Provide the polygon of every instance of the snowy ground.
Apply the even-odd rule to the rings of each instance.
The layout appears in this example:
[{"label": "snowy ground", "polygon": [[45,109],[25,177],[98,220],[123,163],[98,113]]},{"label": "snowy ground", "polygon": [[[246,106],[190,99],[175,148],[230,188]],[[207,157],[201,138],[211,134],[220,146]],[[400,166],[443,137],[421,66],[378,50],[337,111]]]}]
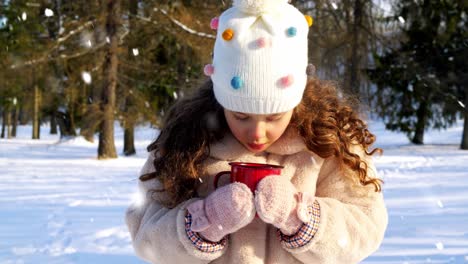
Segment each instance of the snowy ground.
[{"label": "snowy ground", "polygon": [[[42,139],[37,141],[30,140],[31,127],[19,127],[19,138],[11,140],[0,139],[0,263],[61,263],[143,263],[134,256],[123,218],[124,212],[136,189],[137,174],[146,157],[145,148],[156,135],[156,130],[151,128],[140,128],[136,134],[138,154],[134,157],[120,157],[116,160],[100,161],[96,160],[97,143],[92,144],[80,138],[59,142],[57,136],[47,135],[47,127],[42,128]],[[461,121],[458,126],[445,131],[433,131],[426,133],[426,146],[412,146],[402,134],[386,132],[380,122],[372,122],[371,127],[378,137],[379,144],[384,150],[384,156],[376,158],[377,166],[385,181],[384,191],[390,216],[390,221],[385,240],[379,251],[363,263],[468,263],[468,151],[458,150],[461,134]],[[117,149],[122,152],[122,130],[117,130]]]}]

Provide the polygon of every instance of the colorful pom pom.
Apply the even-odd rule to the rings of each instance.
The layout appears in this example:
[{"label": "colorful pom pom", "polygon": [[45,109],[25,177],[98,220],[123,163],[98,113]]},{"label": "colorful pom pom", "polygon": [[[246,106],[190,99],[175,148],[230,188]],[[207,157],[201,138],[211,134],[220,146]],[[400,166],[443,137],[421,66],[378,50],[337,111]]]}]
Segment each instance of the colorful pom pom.
[{"label": "colorful pom pom", "polygon": [[271,39],[262,37],[263,38],[259,38],[256,42],[257,47],[260,48],[270,47],[271,45]]},{"label": "colorful pom pom", "polygon": [[204,74],[207,76],[211,76],[214,72],[214,66],[211,64],[207,64],[206,66],[205,64],[204,70]]},{"label": "colorful pom pom", "polygon": [[309,27],[311,27],[313,24],[313,18],[311,16],[307,15],[305,15],[305,18]]},{"label": "colorful pom pom", "polygon": [[282,87],[288,87],[292,85],[294,81],[294,79],[293,75],[288,75],[284,77],[283,77],[280,79],[280,83]]},{"label": "colorful pom pom", "polygon": [[243,86],[243,82],[241,78],[237,76],[236,76],[234,77],[233,77],[231,81],[231,85],[234,89],[238,89],[242,87]]},{"label": "colorful pom pom", "polygon": [[297,32],[297,29],[294,27],[290,27],[289,29],[288,27],[286,34],[287,32],[287,36],[292,37],[296,36]]},{"label": "colorful pom pom", "polygon": [[233,38],[234,34],[234,31],[231,29],[226,29],[222,34],[223,39],[227,41],[229,41]]},{"label": "colorful pom pom", "polygon": [[219,17],[217,17],[213,18],[210,22],[210,25],[211,29],[215,29],[214,30],[218,29],[219,23]]}]

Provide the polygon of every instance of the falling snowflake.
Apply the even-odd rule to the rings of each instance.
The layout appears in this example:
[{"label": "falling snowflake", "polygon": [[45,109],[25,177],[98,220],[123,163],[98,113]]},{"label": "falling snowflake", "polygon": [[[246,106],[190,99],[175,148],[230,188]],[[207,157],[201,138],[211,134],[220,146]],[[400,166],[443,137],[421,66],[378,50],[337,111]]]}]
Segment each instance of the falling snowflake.
[{"label": "falling snowflake", "polygon": [[334,2],[331,3],[331,4],[334,9],[337,10],[338,8],[337,4]]},{"label": "falling snowflake", "polygon": [[85,83],[90,84],[92,82],[92,78],[90,73],[85,71],[86,72],[82,72],[82,78]]},{"label": "falling snowflake", "polygon": [[24,12],[22,14],[22,19],[24,22],[27,18],[27,14],[28,13]]},{"label": "falling snowflake", "polygon": [[400,23],[404,24],[405,23],[405,19],[401,16],[399,16],[398,19]]},{"label": "falling snowflake", "polygon": [[223,230],[223,229],[222,225],[219,225],[217,226],[219,230]]},{"label": "falling snowflake", "polygon": [[86,44],[88,47],[92,47],[92,43],[91,40],[88,40]]},{"label": "falling snowflake", "polygon": [[202,182],[203,184],[203,180],[200,178],[198,178],[201,184]]},{"label": "falling snowflake", "polygon": [[48,8],[46,8],[44,13],[46,17],[50,17],[54,15],[54,14],[53,10],[52,10]]},{"label": "falling snowflake", "polygon": [[444,246],[442,242],[437,242],[435,245],[438,250],[443,250],[444,248]]},{"label": "falling snowflake", "polygon": [[437,203],[437,205],[441,208],[445,207],[444,206],[441,200],[438,200]]},{"label": "falling snowflake", "polygon": [[134,56],[138,56],[139,54],[139,50],[137,48],[133,48],[132,51]]},{"label": "falling snowflake", "polygon": [[108,37],[106,37],[106,42],[109,43],[110,43],[110,38]]}]

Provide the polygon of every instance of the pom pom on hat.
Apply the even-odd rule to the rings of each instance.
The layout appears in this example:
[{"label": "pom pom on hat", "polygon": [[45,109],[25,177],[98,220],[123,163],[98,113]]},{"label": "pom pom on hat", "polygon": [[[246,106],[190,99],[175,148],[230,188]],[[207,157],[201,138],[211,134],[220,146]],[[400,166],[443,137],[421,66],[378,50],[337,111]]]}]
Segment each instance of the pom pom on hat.
[{"label": "pom pom on hat", "polygon": [[207,64],[206,66],[205,64],[204,70],[204,74],[207,76],[211,76],[214,72],[214,66],[211,64]]},{"label": "pom pom on hat", "polygon": [[237,8],[246,13],[253,14],[257,14],[266,12],[270,10],[274,10],[276,9],[283,4],[286,4],[290,1],[286,0],[234,0],[233,2],[233,6],[237,7]]},{"label": "pom pom on hat", "polygon": [[219,17],[217,17],[213,18],[210,22],[210,25],[211,29],[215,29],[214,30],[218,29],[219,23]]},{"label": "pom pom on hat", "polygon": [[313,18],[311,16],[307,15],[305,15],[305,18],[309,27],[313,25]]},{"label": "pom pom on hat", "polygon": [[233,30],[231,29],[227,29],[223,32],[222,36],[224,40],[229,41],[233,38],[234,34]]}]

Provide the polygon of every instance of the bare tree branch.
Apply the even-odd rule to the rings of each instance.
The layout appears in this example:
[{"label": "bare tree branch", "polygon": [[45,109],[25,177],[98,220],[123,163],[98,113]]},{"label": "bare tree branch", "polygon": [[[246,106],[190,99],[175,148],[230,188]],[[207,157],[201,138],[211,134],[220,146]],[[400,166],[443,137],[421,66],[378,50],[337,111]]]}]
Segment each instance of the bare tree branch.
[{"label": "bare tree branch", "polygon": [[[80,32],[87,27],[91,25],[95,22],[95,20],[91,20],[84,23],[75,29],[70,31],[67,35],[58,38],[57,41],[58,42],[56,46],[57,46],[61,43],[65,41],[72,36]],[[56,48],[55,46],[54,49]]]},{"label": "bare tree branch", "polygon": [[215,39],[217,37],[214,35],[202,32],[197,31],[190,28],[181,22],[173,18],[166,13],[168,12],[162,9],[154,8],[153,10],[161,13],[167,17],[175,24],[185,31],[191,34],[197,35],[197,36]]},{"label": "bare tree branch", "polygon": [[84,51],[73,54],[65,55],[67,54],[62,54],[56,57],[50,57],[47,55],[45,55],[40,58],[27,61],[21,64],[15,64],[10,66],[10,69],[16,69],[21,68],[27,66],[38,64],[43,62],[52,61],[59,59],[70,59],[82,56],[95,51],[97,50],[106,44],[106,42],[104,42],[97,45],[96,44],[95,48],[86,50]]}]

